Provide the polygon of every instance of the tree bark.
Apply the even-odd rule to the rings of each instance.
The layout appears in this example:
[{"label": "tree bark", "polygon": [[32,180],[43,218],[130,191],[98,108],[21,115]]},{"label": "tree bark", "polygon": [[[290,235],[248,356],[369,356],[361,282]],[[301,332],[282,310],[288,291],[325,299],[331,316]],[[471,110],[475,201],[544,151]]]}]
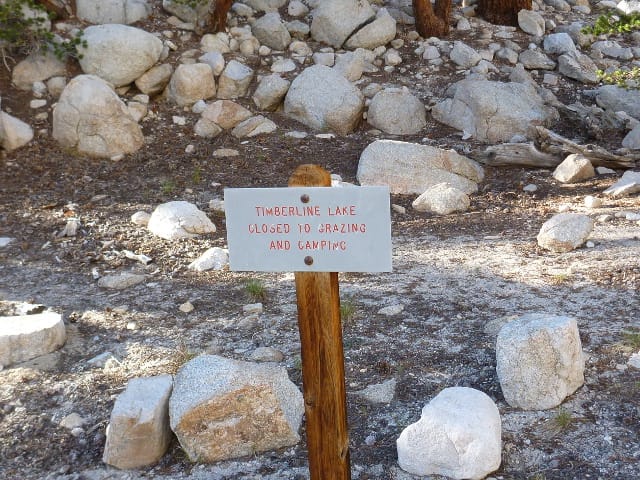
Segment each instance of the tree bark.
[{"label": "tree bark", "polygon": [[212,33],[223,32],[226,30],[227,14],[232,4],[232,0],[215,0],[215,7],[211,13],[210,18],[208,23]]},{"label": "tree bark", "polygon": [[48,11],[54,13],[58,19],[63,19],[75,14],[75,0],[38,0],[35,2],[39,4],[43,7]]},{"label": "tree bark", "polygon": [[517,16],[519,11],[523,9],[531,10],[532,6],[532,0],[479,0],[477,6],[476,13],[481,17],[493,24],[517,26],[518,22]]},{"label": "tree bark", "polygon": [[451,11],[451,0],[436,0],[435,7],[435,12],[430,0],[413,0],[413,8],[417,31],[423,38],[434,37],[443,37],[447,35],[449,31],[449,23]]}]

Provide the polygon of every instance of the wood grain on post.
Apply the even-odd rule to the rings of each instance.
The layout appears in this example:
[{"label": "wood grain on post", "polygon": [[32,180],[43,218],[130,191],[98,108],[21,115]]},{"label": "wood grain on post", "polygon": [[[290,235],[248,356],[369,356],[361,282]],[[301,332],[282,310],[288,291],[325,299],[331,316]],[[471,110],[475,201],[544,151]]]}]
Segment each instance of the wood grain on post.
[{"label": "wood grain on post", "polygon": [[[351,478],[350,472],[349,449],[344,372],[344,364],[338,278],[338,272],[300,272],[295,273],[298,310],[298,320],[301,343],[302,368],[310,478],[314,480],[347,480]],[[331,186],[330,174],[318,165],[300,165],[289,179],[289,187],[322,187]],[[308,196],[313,201],[312,188]],[[301,269],[305,266],[301,257]]]}]

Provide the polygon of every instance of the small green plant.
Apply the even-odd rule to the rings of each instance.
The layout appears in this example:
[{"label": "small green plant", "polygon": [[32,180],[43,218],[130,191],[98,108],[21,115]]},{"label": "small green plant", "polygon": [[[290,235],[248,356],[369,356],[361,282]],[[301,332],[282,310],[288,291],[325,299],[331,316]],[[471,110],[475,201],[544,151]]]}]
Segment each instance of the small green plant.
[{"label": "small green plant", "polygon": [[553,275],[551,279],[551,283],[555,285],[559,285],[564,283],[570,278],[570,274],[566,273],[558,273]]},{"label": "small green plant", "polygon": [[176,189],[176,185],[174,181],[170,179],[168,179],[161,182],[161,190],[163,194],[168,195],[172,194],[175,190]]},{"label": "small green plant", "polygon": [[175,353],[171,361],[171,369],[174,374],[179,370],[181,366],[188,362],[197,356],[197,353],[189,349],[186,343],[182,339],[175,349]]},{"label": "small green plant", "polygon": [[640,89],[640,67],[633,67],[632,69],[628,70],[619,69],[609,73],[598,69],[597,73],[598,77],[601,82],[608,84],[616,85],[623,88],[630,89]]},{"label": "small green plant", "polygon": [[261,301],[261,302],[266,300],[266,289],[262,281],[258,279],[251,279],[246,281],[244,287],[245,291],[249,298],[253,301]]},{"label": "small green plant", "polygon": [[355,304],[351,298],[346,298],[341,300],[340,305],[340,312],[342,321],[345,325],[351,323],[354,318],[357,309]]},{"label": "small green plant", "polygon": [[622,14],[607,12],[606,14],[599,16],[594,25],[583,27],[581,31],[587,34],[599,35],[614,34],[620,34],[629,33],[640,28],[640,12],[633,12],[629,14]]},{"label": "small green plant", "polygon": [[622,332],[622,335],[624,343],[629,346],[633,349],[636,350],[640,349],[640,330],[634,328],[633,330]]},{"label": "small green plant", "polygon": [[572,413],[568,410],[562,407],[558,409],[553,420],[554,425],[558,431],[563,431],[570,427],[574,421]]},{"label": "small green plant", "polygon": [[199,185],[202,181],[202,169],[198,166],[196,166],[192,174],[192,181],[195,185]]},{"label": "small green plant", "polygon": [[531,478],[530,476],[530,480],[546,480],[546,476],[542,473],[538,472],[539,473],[535,473]]}]

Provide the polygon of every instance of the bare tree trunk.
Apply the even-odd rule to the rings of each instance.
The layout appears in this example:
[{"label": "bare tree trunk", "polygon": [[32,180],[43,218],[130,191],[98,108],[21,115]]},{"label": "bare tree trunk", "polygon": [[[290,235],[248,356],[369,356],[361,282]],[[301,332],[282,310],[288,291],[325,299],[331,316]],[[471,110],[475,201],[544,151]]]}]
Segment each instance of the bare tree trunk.
[{"label": "bare tree trunk", "polygon": [[215,7],[212,13],[211,11],[209,22],[208,20],[209,27],[212,31],[212,33],[223,32],[226,30],[227,14],[231,6],[233,0],[215,0]]},{"label": "bare tree trunk", "polygon": [[451,0],[436,0],[435,7],[435,12],[430,0],[413,0],[413,8],[417,31],[422,37],[426,38],[434,36],[437,37],[443,37],[447,35],[449,31],[449,23],[451,11]]},{"label": "bare tree trunk", "polygon": [[476,11],[478,15],[493,24],[516,26],[518,25],[517,14],[521,9],[531,10],[532,6],[532,0],[479,0]]}]

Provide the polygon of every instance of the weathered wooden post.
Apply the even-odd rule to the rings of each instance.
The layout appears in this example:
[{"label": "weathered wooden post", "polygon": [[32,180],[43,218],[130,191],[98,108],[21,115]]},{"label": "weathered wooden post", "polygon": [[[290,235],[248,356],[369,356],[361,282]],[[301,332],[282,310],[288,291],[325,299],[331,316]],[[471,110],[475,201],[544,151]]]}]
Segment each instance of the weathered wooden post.
[{"label": "weathered wooden post", "polygon": [[[300,334],[307,437],[310,475],[312,480],[350,480],[349,442],[346,405],[344,362],[338,276],[338,272],[295,272],[298,315],[298,325]],[[330,173],[318,166],[309,164],[299,166],[289,180],[289,187],[331,187]],[[313,256],[306,256],[305,263],[313,262]]]},{"label": "weathered wooden post", "polygon": [[331,188],[331,178],[327,171],[315,165],[301,165],[289,179],[289,188],[247,188],[225,189],[225,209],[230,268],[235,271],[294,271],[297,297],[309,463],[311,480],[350,480],[350,473],[343,352],[338,279],[338,271],[359,272],[383,272],[391,270],[391,239],[389,189],[385,186],[344,188]]}]

